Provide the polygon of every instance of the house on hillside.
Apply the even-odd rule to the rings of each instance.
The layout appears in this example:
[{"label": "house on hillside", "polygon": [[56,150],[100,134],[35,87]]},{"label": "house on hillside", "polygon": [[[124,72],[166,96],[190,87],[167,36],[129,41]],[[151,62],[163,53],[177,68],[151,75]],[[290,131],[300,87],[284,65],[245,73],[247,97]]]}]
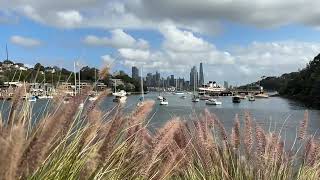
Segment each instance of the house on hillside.
[{"label": "house on hillside", "polygon": [[12,68],[10,67],[14,65],[14,63],[13,62],[9,60],[5,60],[2,64],[2,67],[7,68]]}]

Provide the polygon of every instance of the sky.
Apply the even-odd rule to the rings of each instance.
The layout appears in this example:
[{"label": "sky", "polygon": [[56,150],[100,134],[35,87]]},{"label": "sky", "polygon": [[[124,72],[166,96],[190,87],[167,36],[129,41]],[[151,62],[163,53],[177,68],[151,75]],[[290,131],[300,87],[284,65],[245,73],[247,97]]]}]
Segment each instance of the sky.
[{"label": "sky", "polygon": [[159,71],[164,77],[172,74],[189,79],[189,73],[192,66],[198,66],[201,61],[204,65],[205,81],[213,80],[221,83],[227,80],[229,84],[238,85],[258,80],[263,76],[276,76],[301,69],[320,52],[320,8],[320,1],[308,0],[176,0],[59,0],[52,1],[46,0],[0,0],[0,59],[6,59],[5,45],[8,45],[10,59],[31,66],[38,62],[50,66],[54,65],[71,68],[74,61],[80,61],[82,65],[94,66],[100,68],[106,64],[110,64],[113,71],[124,70],[130,74],[133,65],[143,68],[143,73]]}]

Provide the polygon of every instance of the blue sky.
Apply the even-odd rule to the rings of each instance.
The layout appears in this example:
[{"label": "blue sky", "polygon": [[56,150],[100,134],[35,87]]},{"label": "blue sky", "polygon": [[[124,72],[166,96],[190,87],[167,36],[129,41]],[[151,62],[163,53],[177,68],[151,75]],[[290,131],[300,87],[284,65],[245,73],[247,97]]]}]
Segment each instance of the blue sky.
[{"label": "blue sky", "polygon": [[51,1],[29,0],[15,0],[8,2],[0,2],[0,51],[1,59],[5,59],[5,44],[8,44],[10,59],[32,65],[39,62],[49,66],[57,65],[71,68],[73,60],[79,59],[85,65],[100,67],[107,63],[111,64],[113,70],[125,70],[130,74],[131,65],[143,67],[145,73],[159,71],[165,76],[172,74],[188,79],[188,74],[193,65],[198,66],[201,61],[205,64],[205,81],[214,80],[221,83],[226,80],[235,85],[253,81],[264,75],[271,76],[293,71],[303,67],[310,60],[320,52],[320,43],[319,28],[317,18],[320,14],[319,10],[314,9],[318,3],[311,1],[306,1],[302,3],[298,0],[285,0],[281,3],[274,1],[261,0],[254,2],[243,0],[230,1],[182,0],[162,1],[148,0],[124,0],[116,1],[90,0]]}]

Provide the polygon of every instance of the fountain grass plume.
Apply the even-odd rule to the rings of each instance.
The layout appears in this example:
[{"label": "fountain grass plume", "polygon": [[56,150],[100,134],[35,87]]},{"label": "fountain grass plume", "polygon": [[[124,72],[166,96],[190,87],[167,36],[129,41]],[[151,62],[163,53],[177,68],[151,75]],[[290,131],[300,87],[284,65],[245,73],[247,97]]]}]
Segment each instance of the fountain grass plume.
[{"label": "fountain grass plume", "polygon": [[245,124],[244,141],[245,149],[248,156],[249,154],[250,156],[253,145],[253,136],[252,123],[252,119],[249,113],[250,112],[245,112]]},{"label": "fountain grass plume", "polygon": [[[302,179],[318,179],[320,172],[319,143],[315,137],[307,138],[307,114],[299,127],[304,133],[304,141],[298,141],[297,144],[305,148],[294,148],[289,151],[284,147],[287,141],[276,132],[266,131],[262,125],[254,124],[250,114],[245,111],[243,137],[240,136],[240,119],[236,114],[230,138],[223,123],[216,115],[206,110],[199,115],[191,116],[190,121],[182,121],[180,117],[175,117],[165,123],[162,127],[155,129],[151,134],[148,124],[154,101],[146,101],[131,113],[124,113],[121,105],[117,107],[105,117],[97,105],[100,100],[94,104],[88,104],[83,110],[79,109],[79,103],[86,99],[86,95],[82,94],[71,100],[70,104],[57,106],[46,115],[32,128],[26,123],[31,121],[23,121],[19,120],[28,117],[28,113],[23,113],[19,111],[29,111],[23,107],[16,109],[15,122],[9,127],[4,120],[0,130],[0,179],[70,179],[74,180],[83,179],[217,179],[227,180],[232,179],[277,179],[281,180]],[[22,100],[18,104],[30,103]]]},{"label": "fountain grass plume", "polygon": [[237,149],[239,148],[240,144],[240,122],[238,114],[236,114],[234,121],[234,125],[232,129],[231,136],[231,142],[233,143],[231,143],[234,148]]},{"label": "fountain grass plume", "polygon": [[309,114],[307,110],[306,110],[304,114],[304,118],[303,119],[300,123],[300,125],[298,133],[299,134],[298,139],[301,140],[305,138],[307,130],[309,118]]}]

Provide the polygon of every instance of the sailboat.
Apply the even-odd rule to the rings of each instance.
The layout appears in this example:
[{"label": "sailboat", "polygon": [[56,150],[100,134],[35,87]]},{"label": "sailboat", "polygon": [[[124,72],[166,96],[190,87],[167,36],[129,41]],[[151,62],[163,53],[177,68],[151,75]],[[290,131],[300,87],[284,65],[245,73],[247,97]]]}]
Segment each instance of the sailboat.
[{"label": "sailboat", "polygon": [[123,90],[119,90],[121,91],[117,92],[116,87],[117,86],[116,83],[116,78],[115,81],[115,92],[111,94],[116,97],[113,99],[113,102],[118,102],[123,103],[125,102],[127,98],[126,94],[128,94]]}]

